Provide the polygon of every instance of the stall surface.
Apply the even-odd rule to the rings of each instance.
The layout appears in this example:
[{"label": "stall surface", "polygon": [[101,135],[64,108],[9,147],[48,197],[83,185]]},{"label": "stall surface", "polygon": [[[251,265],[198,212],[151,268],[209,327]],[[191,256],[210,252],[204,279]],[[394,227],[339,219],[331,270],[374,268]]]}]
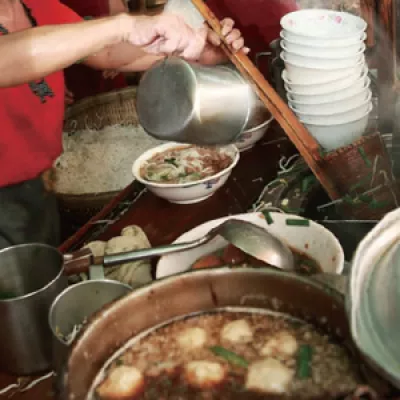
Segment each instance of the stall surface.
[{"label": "stall surface", "polygon": [[[280,158],[284,155],[289,157],[295,149],[286,138],[279,127],[274,124],[261,141],[254,148],[242,153],[240,162],[234,170],[228,182],[212,197],[200,203],[189,205],[176,205],[156,197],[135,182],[122,192],[107,206],[87,224],[61,246],[63,252],[73,250],[92,240],[107,240],[118,234],[124,226],[135,224],[140,226],[145,232],[153,246],[170,243],[183,233],[206,221],[224,216],[248,211],[259,195],[266,184],[276,177]],[[4,394],[5,398],[15,392],[13,400],[42,400],[55,398],[52,392],[52,379],[46,379],[27,391],[19,392],[13,389]],[[0,394],[6,386],[17,383],[17,378],[0,373]]]}]

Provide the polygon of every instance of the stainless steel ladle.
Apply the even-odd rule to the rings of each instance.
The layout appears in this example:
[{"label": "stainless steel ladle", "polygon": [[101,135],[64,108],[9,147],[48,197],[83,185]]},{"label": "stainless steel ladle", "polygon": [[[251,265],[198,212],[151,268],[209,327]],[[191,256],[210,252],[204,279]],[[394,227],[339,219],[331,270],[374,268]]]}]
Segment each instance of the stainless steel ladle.
[{"label": "stainless steel ladle", "polygon": [[77,252],[65,256],[66,261],[64,265],[67,275],[75,274],[87,271],[91,265],[104,265],[105,268],[131,262],[142,259],[162,256],[167,254],[189,250],[200,246],[210,241],[218,235],[222,236],[226,240],[246,253],[274,267],[290,271],[294,271],[294,259],[291,250],[280,240],[264,229],[252,223],[237,219],[229,219],[212,229],[204,236],[198,239],[188,242],[178,243],[147,249],[137,250],[129,252],[119,253],[99,257],[93,255],[90,249],[83,249]]}]

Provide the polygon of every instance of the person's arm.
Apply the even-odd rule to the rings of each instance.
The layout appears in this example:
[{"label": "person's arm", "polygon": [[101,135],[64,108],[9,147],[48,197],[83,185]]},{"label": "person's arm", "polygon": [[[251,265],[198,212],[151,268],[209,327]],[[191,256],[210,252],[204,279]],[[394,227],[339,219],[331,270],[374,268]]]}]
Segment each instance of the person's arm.
[{"label": "person's arm", "polygon": [[[162,56],[149,54],[145,52],[141,49],[126,45],[125,48],[120,46],[116,46],[109,49],[108,54],[102,54],[103,59],[93,57],[87,60],[88,64],[101,69],[100,63],[111,65],[116,69],[122,72],[141,71],[147,70],[156,62],[162,59]],[[207,42],[198,60],[199,63],[205,65],[214,65],[226,62],[228,59],[220,47],[221,43],[219,37],[205,26],[202,28],[208,31]],[[221,21],[222,29],[222,33],[225,37],[226,42],[233,47],[235,51],[242,50],[247,54],[250,50],[244,46],[244,41],[239,30],[234,29],[234,21],[228,18]]]},{"label": "person's arm", "polygon": [[17,85],[41,78],[49,74],[62,69],[91,54],[98,52],[107,46],[114,45],[121,41],[122,34],[118,17],[107,18],[71,24],[38,27],[1,36],[0,41],[0,53],[7,54],[7,57],[0,57],[0,87]]},{"label": "person's arm", "polygon": [[[199,32],[195,32],[179,18],[170,16],[146,17],[136,17],[123,14],[116,16],[70,24],[38,27],[6,35],[0,36],[0,53],[8,55],[0,58],[0,87],[13,86],[41,78],[49,74],[62,69],[82,59],[88,58],[88,63],[104,68],[115,68],[110,59],[100,55],[109,53],[119,42],[130,48],[134,46],[142,48],[145,52],[155,54],[176,54],[188,59],[198,59],[205,45],[206,37]],[[98,52],[99,56],[87,57]],[[98,66],[94,60],[100,61]]]}]

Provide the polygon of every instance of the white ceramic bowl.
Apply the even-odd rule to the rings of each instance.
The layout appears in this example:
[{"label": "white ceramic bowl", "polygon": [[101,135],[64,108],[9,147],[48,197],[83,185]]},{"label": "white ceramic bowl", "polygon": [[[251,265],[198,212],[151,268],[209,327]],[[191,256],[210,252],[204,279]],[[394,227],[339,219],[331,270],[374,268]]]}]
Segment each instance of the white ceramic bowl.
[{"label": "white ceramic bowl", "polygon": [[287,97],[289,101],[294,102],[309,104],[322,104],[330,102],[337,101],[351,97],[358,93],[362,90],[370,87],[371,79],[367,76],[358,78],[355,82],[348,85],[347,87],[336,90],[322,94],[299,94],[295,92],[291,91],[285,86],[287,93]]},{"label": "white ceramic bowl", "polygon": [[[323,272],[338,274],[342,272],[344,264],[344,256],[342,248],[339,242],[331,232],[322,226],[312,221],[310,223],[308,227],[290,226],[286,224],[286,219],[303,219],[300,217],[288,214],[271,212],[270,214],[273,220],[272,224],[268,225],[262,213],[257,212],[230,216],[210,221],[198,226],[179,237],[174,243],[180,243],[198,239],[207,233],[212,229],[228,219],[233,218],[251,222],[265,229],[288,244],[291,247],[308,255],[319,263]],[[192,264],[198,259],[203,256],[211,253],[224,247],[228,244],[222,237],[218,236],[206,244],[194,249],[183,252],[168,255],[161,258],[158,263],[156,274],[157,279],[183,272],[189,270]]]},{"label": "white ceramic bowl", "polygon": [[371,104],[367,111],[363,116],[351,117],[346,121],[335,124],[332,123],[328,124],[314,124],[304,123],[304,126],[308,129],[311,134],[326,151],[331,151],[350,144],[362,137],[367,127],[369,119],[369,114],[373,108]]},{"label": "white ceramic bowl", "polygon": [[302,44],[303,45],[318,47],[323,48],[341,48],[349,46],[358,45],[366,40],[367,36],[366,33],[361,34],[360,37],[356,36],[344,39],[326,38],[321,39],[321,38],[302,36],[297,35],[285,30],[281,30],[280,37],[285,40]]},{"label": "white ceramic bowl", "polygon": [[198,181],[181,184],[167,184],[150,182],[142,178],[140,174],[140,170],[144,162],[152,157],[157,153],[178,147],[191,146],[180,143],[167,143],[151,149],[143,153],[134,163],[132,169],[133,174],[136,179],[147,187],[147,189],[156,195],[167,200],[172,203],[183,204],[190,204],[202,201],[213,195],[218,189],[224,185],[239,160],[239,150],[233,145],[223,147],[233,155],[233,162],[225,169],[217,174]]},{"label": "white ceramic bowl", "polygon": [[299,37],[311,37],[325,39],[337,39],[356,38],[361,39],[367,27],[367,23],[361,18],[346,12],[341,12],[325,9],[304,9],[286,14],[281,20],[281,25],[284,30]]},{"label": "white ceramic bowl", "polygon": [[368,88],[364,88],[349,97],[334,101],[330,102],[318,103],[313,102],[309,103],[293,101],[288,102],[290,107],[297,113],[307,113],[311,114],[316,113],[320,114],[333,113],[341,113],[351,109],[353,109],[359,105],[363,104],[367,101],[371,100],[372,96],[371,90]]},{"label": "white ceramic bowl", "polygon": [[343,110],[339,110],[335,112],[331,111],[324,112],[315,112],[317,111],[306,113],[300,112],[292,109],[300,120],[304,123],[322,125],[334,124],[338,124],[346,122],[346,121],[358,119],[365,115],[368,111],[372,105],[371,96],[369,96],[363,103],[349,109]]},{"label": "white ceramic bowl", "polygon": [[366,64],[363,56],[359,63],[351,67],[335,68],[330,68],[327,66],[317,68],[309,63],[300,64],[287,61],[281,52],[281,57],[285,64],[287,79],[294,83],[302,83],[315,84],[324,83],[343,78],[358,71],[363,69]]},{"label": "white ceramic bowl", "polygon": [[332,59],[317,57],[310,57],[288,52],[283,51],[281,54],[281,58],[287,62],[292,64],[315,68],[328,69],[333,69],[348,68],[358,64],[363,61],[365,62],[365,58],[362,52],[358,54],[351,57],[343,58]]},{"label": "white ceramic bowl", "polygon": [[238,138],[235,145],[241,152],[249,149],[253,147],[264,135],[268,129],[273,119],[272,115],[271,118],[266,121],[258,126],[248,130],[242,133]]},{"label": "white ceramic bowl", "polygon": [[340,58],[351,57],[357,54],[361,54],[365,51],[366,45],[362,42],[356,43],[348,46],[340,47],[322,47],[318,46],[306,45],[302,44],[297,41],[282,40],[280,43],[283,50],[296,54],[311,57]]},{"label": "white ceramic bowl", "polygon": [[[284,41],[281,41],[281,47],[285,53],[285,58],[290,62],[298,63],[311,62],[313,66],[317,66],[324,61],[324,65],[329,62],[332,67],[340,67],[346,65],[352,65],[359,62],[359,60],[364,54],[365,46],[364,44],[360,45],[358,50],[346,55],[338,49],[333,52],[328,49],[324,51],[317,48],[317,51],[302,50],[297,48],[289,50]],[[310,47],[307,49],[316,49],[311,47]]]},{"label": "white ceramic bowl", "polygon": [[283,70],[282,74],[282,78],[285,83],[285,89],[293,94],[300,95],[316,95],[328,93],[338,90],[344,89],[357,81],[361,78],[365,78],[368,74],[368,69],[365,64],[361,65],[353,71],[350,71],[348,75],[341,77],[335,79],[324,83],[319,83],[311,84],[306,81],[300,81],[295,83],[291,81],[288,77],[287,71]]}]

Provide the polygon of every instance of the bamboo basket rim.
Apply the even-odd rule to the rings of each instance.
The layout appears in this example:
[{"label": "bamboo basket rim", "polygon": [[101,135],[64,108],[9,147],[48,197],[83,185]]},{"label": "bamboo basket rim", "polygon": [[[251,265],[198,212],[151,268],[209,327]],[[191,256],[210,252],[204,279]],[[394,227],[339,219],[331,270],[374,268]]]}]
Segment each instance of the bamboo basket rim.
[{"label": "bamboo basket rim", "polygon": [[79,115],[96,106],[102,106],[119,102],[121,103],[127,100],[131,100],[136,97],[137,90],[137,86],[131,86],[126,88],[114,90],[109,92],[100,94],[95,96],[88,97],[80,100],[66,109],[64,118],[64,122],[74,118]]}]

